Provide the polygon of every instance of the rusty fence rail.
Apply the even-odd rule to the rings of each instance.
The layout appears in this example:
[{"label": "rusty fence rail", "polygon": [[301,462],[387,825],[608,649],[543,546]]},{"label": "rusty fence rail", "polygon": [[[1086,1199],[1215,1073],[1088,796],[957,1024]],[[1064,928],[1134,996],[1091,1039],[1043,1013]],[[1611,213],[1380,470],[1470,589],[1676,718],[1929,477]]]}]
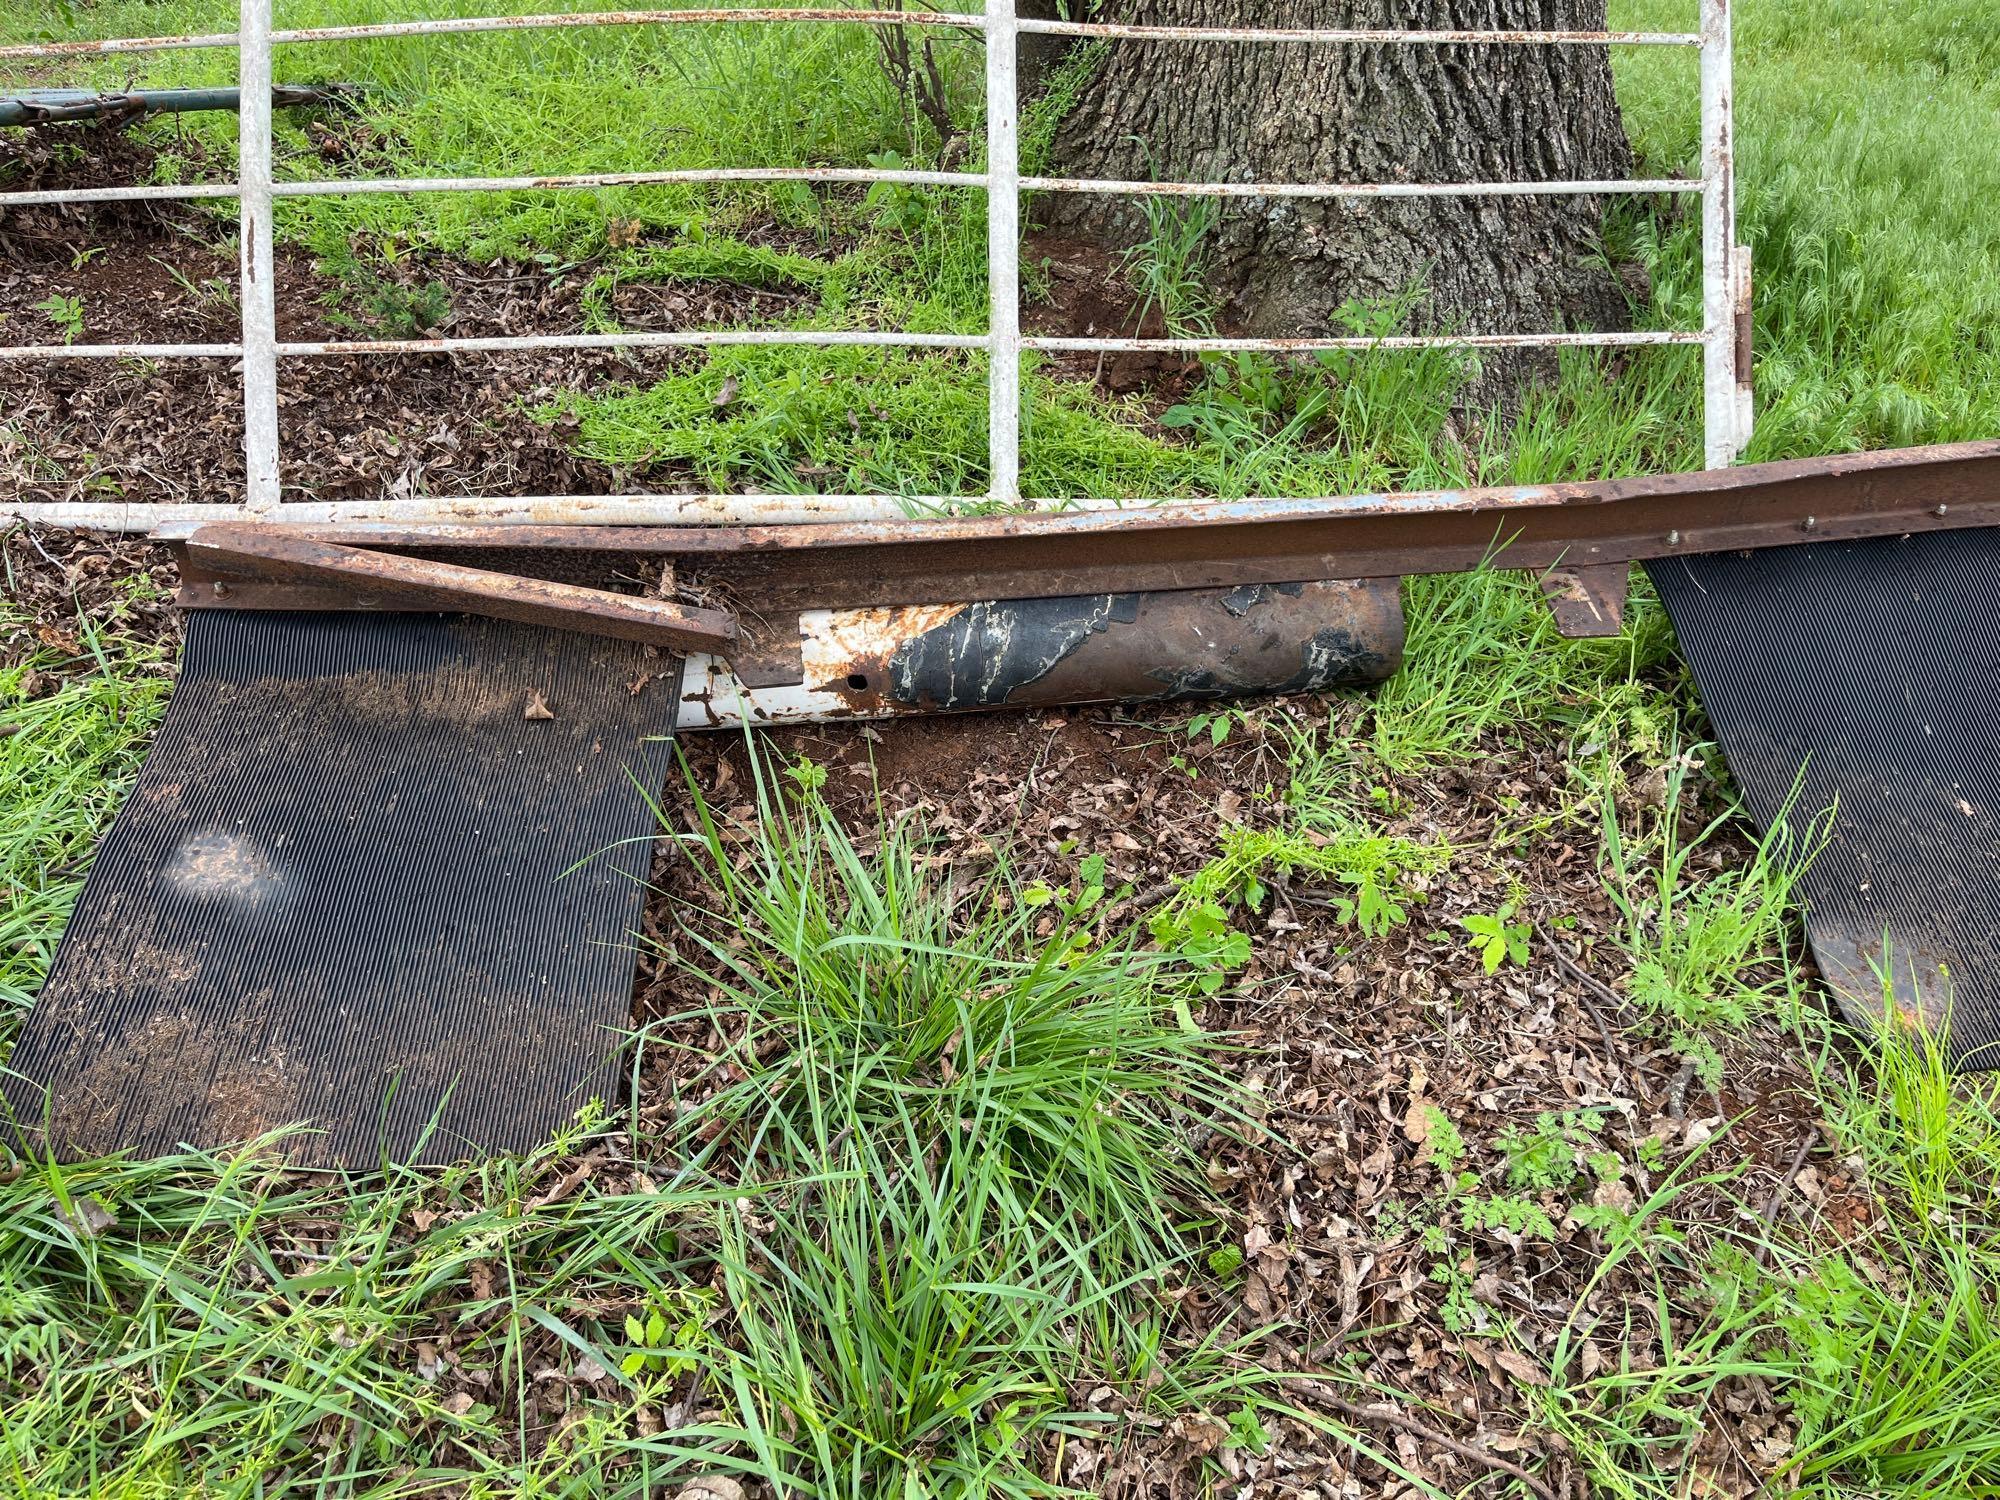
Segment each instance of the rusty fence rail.
[{"label": "rusty fence rail", "polygon": [[[246,505],[64,502],[7,505],[7,512],[54,523],[127,531],[173,532],[205,521],[237,519],[410,524],[463,521],[665,524],[893,519],[913,509],[949,509],[963,497],[681,495],[454,497],[332,502],[287,500],[281,484],[277,370],[280,359],[618,348],[853,345],[983,351],[989,364],[989,501],[1005,507],[1108,509],[1119,501],[1021,494],[1021,358],[1024,352],[1225,352],[1691,346],[1704,350],[1705,460],[1711,469],[1732,465],[1748,438],[1752,417],[1741,314],[1748,301],[1749,258],[1735,238],[1732,0],[1701,0],[1698,32],[1331,30],[1141,26],[1019,19],[1015,0],[986,0],[982,12],[775,8],[635,10],[441,19],[288,30],[273,27],[273,0],[240,0],[239,32],[0,46],[0,61],[61,59],[191,49],[238,49],[241,99],[238,182],[229,185],[104,187],[0,194],[0,206],[164,200],[238,200],[241,214],[241,336],[236,342],[17,346],[0,349],[0,360],[203,358],[241,361],[245,418]],[[891,331],[715,331],[395,340],[280,341],[275,318],[273,207],[278,198],[373,193],[513,191],[728,182],[883,183],[983,191],[989,200],[990,321],[985,335],[936,335]],[[278,182],[273,173],[272,118],[273,50],[280,45],[578,27],[715,25],[733,23],[842,24],[950,29],[984,37],[987,106],[985,170],[958,172],[773,167],[547,176]],[[1246,339],[1042,337],[1021,332],[1021,195],[1032,192],[1267,198],[1414,198],[1687,193],[1702,198],[1703,326],[1699,329],[1610,333],[1496,331],[1463,335]],[[1029,176],[1020,171],[1017,45],[1022,34],[1180,44],[1673,47],[1697,50],[1700,59],[1702,168],[1699,179],[1353,184],[1135,182]]]}]

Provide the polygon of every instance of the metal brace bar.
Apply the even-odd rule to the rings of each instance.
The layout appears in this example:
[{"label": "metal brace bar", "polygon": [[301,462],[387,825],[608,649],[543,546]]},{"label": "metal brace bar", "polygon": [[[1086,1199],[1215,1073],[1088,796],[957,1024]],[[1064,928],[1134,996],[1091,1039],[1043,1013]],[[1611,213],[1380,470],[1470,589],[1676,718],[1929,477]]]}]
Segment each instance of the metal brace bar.
[{"label": "metal brace bar", "polygon": [[267,607],[275,597],[291,609],[454,610],[500,619],[641,642],[675,650],[732,654],[739,636],[734,616],[724,611],[688,608],[675,603],[316,540],[273,526],[226,525],[201,528],[182,545],[185,574],[202,582],[183,592],[184,605],[205,592],[211,604],[228,608]]},{"label": "metal brace bar", "polygon": [[281,500],[275,282],[276,268],[273,217],[272,0],[240,0],[239,143],[242,368],[245,409],[246,507],[253,516],[270,516]]},{"label": "metal brace bar", "polygon": [[661,528],[493,525],[277,528],[284,535],[385,550],[457,555],[485,566],[579,570],[628,574],[644,560],[672,559],[678,579],[756,602],[760,611],[1064,597],[1471,571],[1487,565],[1538,571],[1623,564],[1717,551],[2000,524],[2000,441],[1738,467],[1680,475],[1477,491],[1171,506],[1140,512],[1048,514],[783,526]]},{"label": "metal brace bar", "polygon": [[1019,120],[1017,85],[1018,23],[1015,0],[986,0],[986,51],[988,226],[990,301],[989,324],[989,500],[1008,506],[1020,499],[1021,383]]}]

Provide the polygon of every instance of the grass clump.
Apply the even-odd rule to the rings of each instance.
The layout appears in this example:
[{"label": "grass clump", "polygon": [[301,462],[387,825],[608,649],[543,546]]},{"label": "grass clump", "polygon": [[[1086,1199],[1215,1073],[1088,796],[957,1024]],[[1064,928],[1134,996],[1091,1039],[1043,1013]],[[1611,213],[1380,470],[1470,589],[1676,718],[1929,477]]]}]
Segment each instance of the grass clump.
[{"label": "grass clump", "polygon": [[1102,886],[1065,894],[1015,883],[1003,860],[970,877],[909,823],[881,825],[864,845],[844,830],[817,790],[824,772],[803,762],[780,781],[758,762],[758,827],[731,827],[698,800],[697,831],[685,841],[714,885],[716,907],[691,940],[714,1000],[659,1029],[705,1022],[729,1039],[712,1062],[726,1082],[684,1105],[675,1128],[695,1170],[769,1197],[721,1229],[726,1286],[742,1349],[738,1421],[763,1424],[765,1471],[818,1494],[1050,1494],[1026,1457],[1045,1441],[1107,1420],[1070,1409],[1079,1382],[1109,1383],[1143,1406],[1175,1407],[1237,1382],[1210,1349],[1176,1350],[1174,1301],[1159,1294],[1199,1274],[1190,1232],[1215,1214],[1197,1139],[1240,1115],[1235,1086],[1213,1061],[1214,1041],[1182,1024],[1197,968],[1126,933],[1100,940],[1090,923]]},{"label": "grass clump", "polygon": [[[602,1299],[674,1295],[688,1272],[672,1251],[674,1229],[696,1200],[677,1192],[585,1191],[553,1203],[546,1196],[576,1138],[531,1158],[434,1176],[396,1170],[375,1186],[282,1174],[264,1149],[66,1166],[42,1158],[0,1188],[9,1233],[0,1242],[0,1342],[12,1366],[0,1461],[20,1494],[409,1495],[455,1484],[471,1495],[533,1492],[562,1473],[603,1484],[624,1472],[670,1473],[707,1460],[703,1441],[735,1434],[698,1424],[640,1451],[629,1417],[632,1397],[595,1397],[585,1357],[614,1368],[624,1350]],[[563,1444],[550,1444],[549,1379],[576,1417]]]},{"label": "grass clump", "polygon": [[[789,794],[764,777],[761,825],[742,830],[703,807],[688,846],[714,881],[714,909],[681,956],[712,1003],[662,1026],[711,1022],[727,1040],[686,1073],[689,1091],[660,1135],[606,1133],[600,1110],[536,1156],[431,1174],[390,1165],[376,1182],[287,1175],[266,1141],[237,1152],[67,1165],[29,1153],[0,1180],[0,1365],[11,1393],[0,1464],[21,1493],[338,1495],[650,1495],[703,1475],[732,1475],[800,1493],[861,1498],[1058,1495],[1050,1445],[1152,1413],[1259,1411],[1271,1377],[1182,1326],[1179,1292],[1203,1281],[1218,1222],[1200,1144],[1242,1114],[1210,1039],[1182,1024],[1193,968],[1127,932],[1097,933],[1101,883],[1061,893],[1012,881],[1003,862],[969,878],[908,824],[850,838],[803,769]],[[1120,1395],[1109,1412],[1079,1398],[1103,1384]]]},{"label": "grass clump", "polygon": [[[12,666],[0,666],[0,717],[12,731],[0,738],[0,784],[11,789],[0,801],[0,1054],[40,987],[95,843],[135,777],[171,684],[158,669],[162,654],[111,632],[88,630],[83,643],[91,669],[79,674],[68,650],[39,644]],[[32,626],[0,608],[0,631]]]},{"label": "grass clump", "polygon": [[1504,550],[1491,567],[1463,576],[1412,578],[1405,586],[1408,639],[1405,669],[1376,691],[1368,736],[1372,752],[1390,771],[1407,772],[1466,758],[1485,735],[1530,724],[1566,728],[1579,749],[1612,744],[1655,747],[1672,728],[1674,703],[1663,700],[1648,677],[1674,663],[1671,625],[1638,574],[1625,635],[1611,640],[1566,640],[1558,633],[1534,576],[1504,570]]},{"label": "grass clump", "polygon": [[1712,842],[1735,823],[1739,811],[1732,806],[1690,833],[1684,825],[1697,801],[1692,782],[1702,767],[1698,755],[1670,754],[1663,769],[1654,773],[1654,795],[1638,799],[1634,831],[1628,835],[1614,789],[1603,796],[1601,860],[1605,889],[1623,921],[1621,941],[1633,960],[1631,991],[1641,1010],[1689,1034],[1712,1028],[1736,1030],[1792,992],[1798,980],[1790,962],[1795,890],[1827,835],[1831,817],[1817,817],[1797,829],[1783,816],[1746,860],[1730,860]]}]

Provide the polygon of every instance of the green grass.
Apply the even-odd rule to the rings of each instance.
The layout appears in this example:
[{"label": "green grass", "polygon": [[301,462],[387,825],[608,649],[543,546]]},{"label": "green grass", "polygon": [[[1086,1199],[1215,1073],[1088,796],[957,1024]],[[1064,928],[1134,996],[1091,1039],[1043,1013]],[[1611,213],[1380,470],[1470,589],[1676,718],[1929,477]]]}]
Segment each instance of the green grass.
[{"label": "green grass", "polygon": [[[1115,1431],[1125,1418],[1077,1407],[1077,1393],[1108,1384],[1141,1414],[1256,1409],[1273,1401],[1269,1376],[1182,1327],[1172,1294],[1209,1278],[1201,1257],[1220,1231],[1195,1132],[1248,1126],[1210,1039],[1185,1024],[1194,966],[1089,922],[1102,888],[1054,896],[993,868],[983,880],[954,887],[916,828],[886,828],[864,848],[831,817],[807,773],[789,797],[760,771],[762,820],[747,831],[701,803],[691,850],[713,877],[716,911],[696,918],[675,959],[713,998],[698,1011],[656,1024],[640,1047],[677,1054],[691,1092],[666,1126],[635,1144],[587,1123],[537,1156],[430,1175],[392,1167],[378,1186],[286,1178],[259,1152],[66,1166],[32,1155],[0,1180],[0,1362],[11,1394],[0,1479],[14,1493],[321,1495],[640,1495],[705,1474],[743,1473],[825,1497],[1052,1495],[1035,1456],[1062,1436]],[[690,1054],[671,1040],[692,1022],[734,1040]]]},{"label": "green grass", "polygon": [[[90,634],[89,669],[49,693],[27,694],[32,673],[40,682],[74,665],[59,648],[42,648],[14,667],[0,667],[0,721],[15,727],[0,744],[0,842],[0,1026],[0,1048],[9,1040],[40,986],[100,830],[124,798],[169,689],[157,653],[136,649],[114,634]],[[0,630],[15,623],[0,605]]]},{"label": "green grass", "polygon": [[[1993,436],[2000,428],[2000,218],[1991,211],[2000,186],[2000,162],[1987,147],[2000,96],[1994,9],[1986,0],[1897,0],[1869,6],[1822,0],[1759,4],[1737,6],[1739,229],[1756,254],[1759,430],[1748,457],[1771,458]],[[1655,167],[1689,167],[1696,161],[1696,99],[1692,61],[1665,59],[1637,50],[1621,64],[1621,95],[1638,150]],[[1648,260],[1679,268],[1661,280],[1662,296],[1686,318],[1697,306],[1696,261],[1682,243],[1695,229],[1684,224]],[[1685,26],[1690,9],[1671,0],[1616,0],[1613,25]]]},{"label": "green grass", "polygon": [[[1759,263],[1760,429],[1750,457],[1769,458],[1988,435],[2000,425],[2000,227],[1990,212],[2000,168],[1985,145],[1997,100],[1989,0],[1859,9],[1846,0],[1744,5],[1739,22],[1741,220]],[[882,155],[933,165],[940,142],[890,89],[860,28],[625,28],[284,49],[285,78],[359,77],[376,86],[363,111],[387,141],[377,171],[415,174],[609,171],[719,164],[862,164]],[[1468,447],[1435,399],[1356,398],[1380,372],[1422,365],[1424,356],[1389,355],[1297,378],[1290,411],[1230,412],[1242,384],[1223,366],[1172,439],[1131,408],[1045,378],[1032,378],[1025,479],[1032,494],[1286,494],[1562,479],[1694,467],[1699,463],[1699,368],[1685,350],[1573,356],[1513,427],[1474,424]],[[777,187],[670,189],[295,200],[282,206],[281,231],[351,278],[419,249],[485,259],[596,260],[606,276],[662,280],[708,273],[753,281],[771,254],[735,239],[751,224],[777,222],[824,247],[789,270],[818,294],[799,326],[975,331],[984,323],[984,214],[977,195],[908,190],[889,197]],[[688,460],[707,482],[900,494],[976,494],[984,482],[983,376],[976,363],[950,358],[736,349],[654,386],[601,393],[582,403],[579,446],[618,463]],[[1697,156],[1693,60],[1651,48],[1618,53],[1621,94],[1646,171],[1686,169]],[[1657,292],[1641,326],[1693,326],[1699,315],[1698,227],[1673,204],[1642,202],[1614,214],[1611,253],[1644,265]],[[225,26],[230,6],[114,0],[89,12],[92,32],[125,33]],[[1132,268],[1142,293],[1188,305],[1200,247],[1166,224]],[[227,58],[193,53],[94,65],[98,75],[187,83],[222,79]],[[326,24],[387,16],[369,0],[310,0],[280,7],[280,25]],[[45,0],[0,18],[0,37],[74,34],[82,22]],[[945,45],[958,119],[975,125],[979,108],[974,49]],[[212,119],[153,128],[156,140],[192,139],[227,162],[233,122]],[[1676,0],[1620,0],[1616,25],[1686,26]],[[325,176],[294,119],[281,129],[281,171]],[[1043,152],[1072,76],[1027,122],[1028,156]],[[698,405],[733,376],[741,393],[726,413]],[[645,243],[614,248],[610,226],[640,226]]]},{"label": "green grass", "polygon": [[[1742,232],[1759,254],[1760,458],[1979,436],[2000,428],[2000,228],[1983,208],[2000,188],[2000,167],[1983,147],[1995,105],[1988,4],[1901,4],[1861,22],[1849,6],[1826,0],[1808,7],[1746,6],[1740,22]],[[377,171],[408,175],[608,171],[720,164],[862,164],[883,152],[928,165],[940,143],[892,92],[859,28],[631,28],[285,49],[286,78],[360,77],[375,87],[364,111],[389,142]],[[1696,466],[1700,372],[1684,351],[1646,351],[1606,381],[1607,358],[1575,355],[1511,430],[1483,430],[1471,452],[1451,437],[1437,401],[1367,401],[1379,432],[1357,420],[1356,384],[1424,358],[1388,354],[1305,383],[1334,409],[1300,423],[1293,413],[1231,413],[1226,369],[1175,443],[1116,402],[1033,379],[1024,481],[1036,495],[1288,494],[1548,480]],[[976,195],[911,190],[889,201],[787,188],[680,188],[297,200],[282,205],[281,230],[352,278],[417,247],[477,259],[534,257],[552,265],[601,256],[607,275],[654,280],[710,273],[751,280],[759,252],[729,240],[750,223],[774,221],[835,245],[802,278],[820,295],[800,326],[975,331],[984,323],[984,215]],[[976,494],[984,482],[983,375],[974,363],[946,357],[735,349],[654,386],[584,400],[579,447],[616,463],[688,460],[707,483],[900,494]],[[1686,168],[1697,156],[1691,60],[1635,48],[1619,55],[1621,94],[1647,170]],[[1612,253],[1644,264],[1657,292],[1642,324],[1692,326],[1700,312],[1697,227],[1670,205],[1645,203],[1615,215]],[[1196,306],[1188,226],[1163,224],[1133,267],[1142,294]],[[91,11],[91,30],[111,34],[225,26],[227,5],[117,1]],[[150,82],[214,82],[226,76],[223,56],[172,54],[96,67],[102,77],[136,66]],[[281,8],[281,26],[379,19],[388,12],[363,0],[314,0]],[[69,35],[79,23],[59,8],[33,4],[0,22],[0,36]],[[960,117],[977,119],[976,53],[946,45]],[[213,119],[154,129],[163,142],[184,132],[226,162],[232,123]],[[1666,0],[1624,0],[1617,24],[1673,26],[1687,22]],[[281,133],[282,171],[324,175],[294,120]],[[636,225],[672,249],[609,244],[611,225]],[[729,377],[742,389],[726,414],[700,406]],[[1029,153],[1045,147],[1054,104],[1029,121]],[[848,413],[871,415],[865,436],[848,428]],[[1863,108],[1877,90],[1897,108]]]},{"label": "green grass", "polygon": [[[1885,1032],[1857,1056],[1816,1012],[1800,1010],[1794,1041],[1812,1064],[1815,1100],[1836,1153],[1870,1185],[1865,1229],[1838,1231],[1822,1220],[1768,1232],[1756,1229],[1758,1204],[1735,1203],[1738,1226],[1717,1233],[1713,1211],[1676,1224],[1664,1201],[1635,1216],[1622,1243],[1624,1256],[1645,1267],[1655,1303],[1642,1326],[1672,1329],[1660,1359],[1582,1377],[1568,1339],[1553,1360],[1553,1386],[1539,1397],[1545,1418],[1585,1462],[1601,1493],[1625,1500],[1665,1500],[1685,1493],[1686,1458],[1713,1404],[1746,1379],[1767,1383],[1786,1400],[1798,1429],[1770,1492],[1827,1500],[1879,1494],[1981,1497],[2000,1492],[2000,1252],[1992,1230],[2000,1215],[1994,1164],[2000,1125],[1992,1090],[1950,1078],[1938,1048],[1925,1039]],[[1707,1244],[1694,1237],[1705,1218]]]},{"label": "green grass", "polygon": [[[544,1207],[565,1142],[545,1154],[428,1179],[397,1173],[368,1191],[272,1173],[256,1152],[58,1167],[43,1160],[0,1189],[9,1232],[0,1240],[0,1338],[10,1395],[0,1454],[0,1481],[15,1495],[409,1494],[455,1482],[469,1495],[582,1493],[614,1475],[683,1473],[740,1434],[725,1422],[647,1436],[626,1423],[586,1417],[559,1448],[549,1445],[539,1370],[573,1371],[584,1356],[615,1369],[626,1349],[620,1323],[603,1308],[683,1291],[697,1268],[676,1257],[676,1235],[705,1199],[687,1192],[589,1190]],[[450,1351],[453,1380],[479,1399],[455,1401],[438,1390],[440,1349]],[[91,1235],[75,1228],[86,1198],[117,1221]]]},{"label": "green grass", "polygon": [[[1171,1292],[1220,1274],[1209,1254],[1225,1244],[1192,1126],[1232,1119],[1231,1056],[1192,1016],[1251,956],[1237,908],[1278,874],[1327,879],[1351,900],[1356,943],[1392,938],[1415,882],[1444,882],[1490,854],[1385,833],[1398,783],[1536,738],[1566,745],[1574,806],[1559,835],[1595,852],[1619,919],[1621,1024],[1709,1065],[1748,1026],[1788,1025],[1829,1145],[1855,1172],[1867,1225],[1762,1213],[1696,1153],[1601,1229],[1599,1279],[1637,1269],[1650,1301],[1623,1314],[1671,1330],[1656,1361],[1585,1371],[1567,1338],[1531,1402],[1608,1496],[1683,1496],[1692,1444],[1746,1378],[1781,1392],[1800,1428],[1778,1493],[2000,1496],[2000,1115],[1989,1092],[1950,1078],[1925,1038],[1886,1034],[1861,1049],[1816,1017],[1787,920],[1801,847],[1725,861],[1699,767],[1678,752],[1702,736],[1661,612],[1642,584],[1622,640],[1559,641],[1530,578],[1493,570],[1409,584],[1410,667],[1370,701],[1282,736],[1279,791],[1160,926],[1100,934],[1102,868],[1057,889],[939,859],[915,826],[846,834],[805,786],[765,789],[761,832],[709,817],[687,847],[709,876],[714,912],[676,951],[712,988],[704,1008],[644,1039],[662,1057],[712,1021],[731,1072],[691,1086],[668,1123],[621,1135],[598,1122],[529,1159],[363,1184],[286,1179],[252,1153],[0,1170],[0,1489],[24,1496],[654,1495],[726,1471],[842,1497],[1051,1493],[1031,1454],[1105,1426],[1076,1393],[1103,1381],[1149,1416],[1265,1410],[1283,1393],[1177,1323]],[[1759,256],[1759,459],[2000,432],[2000,16],[1992,0],[1743,0],[1739,8],[1742,223]],[[1620,362],[1574,354],[1510,427],[1447,421],[1466,369],[1432,355],[1278,366],[1219,360],[1164,434],[1141,409],[1031,371],[1026,483],[1042,495],[1303,493],[1591,477],[1698,463],[1699,375],[1687,354],[1657,350]],[[621,30],[285,51],[286,78],[368,78],[386,155],[367,169],[418,175],[935,158],[940,143],[887,90],[865,36],[739,28],[707,34]],[[976,196],[672,189],[291,203],[280,226],[364,298],[394,260],[428,252],[588,265],[600,328],[617,281],[716,278],[803,290],[800,325],[975,330],[984,322],[984,221]],[[618,463],[682,462],[712,485],[945,496],[984,485],[984,382],[976,361],[892,352],[724,350],[658,381],[565,403],[581,450]],[[106,630],[54,694],[26,697],[25,678],[78,654],[51,646],[0,677],[0,879],[0,1045],[39,984],[92,842],[129,782],[165,691],[154,660]],[[1691,59],[1620,53],[1620,91],[1647,171],[1690,167],[1696,146]],[[1617,213],[1610,248],[1652,275],[1647,325],[1692,324],[1699,306],[1694,225],[1651,203]],[[224,0],[11,6],[0,37],[136,34],[234,24]],[[1532,1186],[1581,1176],[1598,1133],[1566,1117],[1508,1137],[1509,1174]],[[230,159],[231,121],[152,127],[167,175]],[[1522,1187],[1447,1188],[1453,1219],[1537,1234]],[[186,54],[95,65],[96,78],[217,82],[226,59]],[[1189,247],[1164,232],[1139,281],[1188,302]],[[386,5],[320,0],[279,8],[285,26],[387,17]],[[1617,0],[1613,25],[1687,27],[1683,0]],[[292,120],[282,171],[323,175]],[[592,1171],[552,1198],[578,1151],[598,1153]],[[1053,111],[1029,119],[1029,153],[1047,148]],[[977,115],[964,53],[956,108]],[[84,1232],[87,1198],[117,1222]]]}]

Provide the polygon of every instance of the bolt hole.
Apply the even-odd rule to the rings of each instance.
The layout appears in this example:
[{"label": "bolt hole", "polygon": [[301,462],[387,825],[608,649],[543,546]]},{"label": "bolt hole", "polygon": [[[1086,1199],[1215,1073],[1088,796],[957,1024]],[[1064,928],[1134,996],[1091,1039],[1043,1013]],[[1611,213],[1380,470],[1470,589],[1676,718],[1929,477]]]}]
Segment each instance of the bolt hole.
[{"label": "bolt hole", "polygon": [[864,673],[852,673],[847,678],[847,684],[850,689],[858,692],[867,690],[870,681]]}]

